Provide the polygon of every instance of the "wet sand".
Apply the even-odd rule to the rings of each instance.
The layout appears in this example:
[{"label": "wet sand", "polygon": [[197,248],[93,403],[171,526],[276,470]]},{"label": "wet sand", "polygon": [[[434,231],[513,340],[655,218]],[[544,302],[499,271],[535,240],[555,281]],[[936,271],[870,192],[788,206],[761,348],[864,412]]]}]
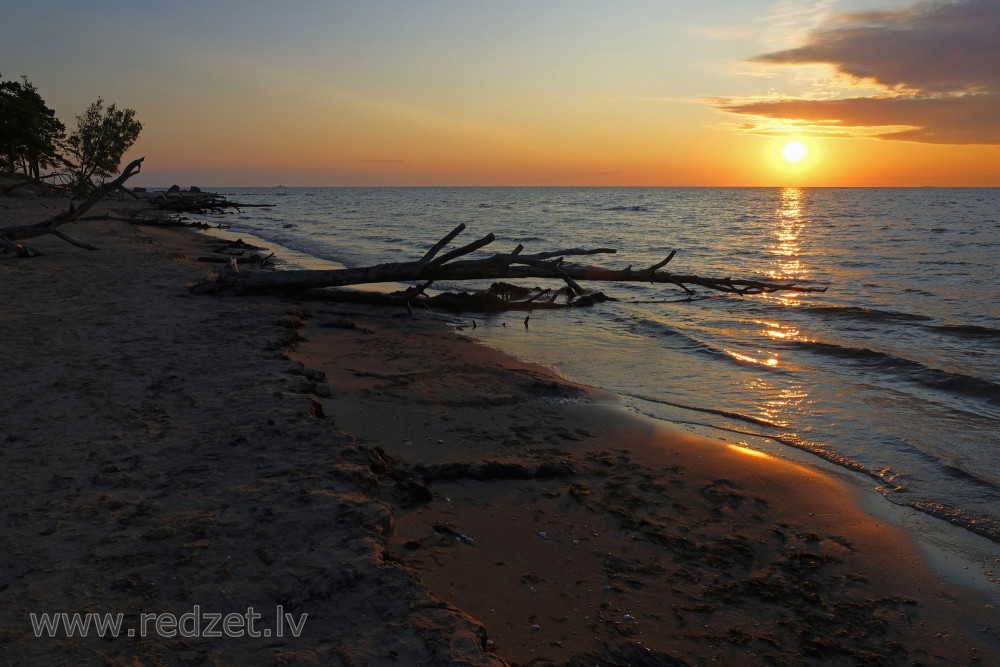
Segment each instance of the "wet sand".
[{"label": "wet sand", "polygon": [[[0,542],[0,657],[4,664],[347,664],[902,664],[987,664],[1000,657],[997,609],[929,571],[905,534],[861,509],[841,483],[813,469],[671,431],[627,413],[610,397],[466,340],[438,315],[263,297],[194,297],[185,290],[212,268],[192,260],[204,251],[204,236],[104,221],[73,224],[72,233],[103,248],[90,253],[53,238],[34,240],[45,256],[0,262],[5,301],[0,320]],[[28,616],[43,612],[124,613],[126,629],[143,612],[189,613],[195,605],[205,612],[240,613],[253,606],[272,636],[36,637]],[[55,201],[0,199],[0,226],[47,217]],[[273,636],[277,607],[296,618],[309,614],[299,637]]]},{"label": "wet sand", "polygon": [[523,363],[440,327],[432,316],[306,305],[309,325],[293,357],[323,372],[331,394],[322,401],[326,416],[365,446],[382,448],[394,460],[396,523],[389,547],[402,564],[417,571],[427,588],[483,623],[495,654],[516,664],[893,664],[965,662],[997,652],[997,611],[969,591],[959,590],[927,569],[906,534],[860,508],[845,485],[819,471],[756,452],[678,432],[625,411],[610,395],[569,384],[541,367]]}]

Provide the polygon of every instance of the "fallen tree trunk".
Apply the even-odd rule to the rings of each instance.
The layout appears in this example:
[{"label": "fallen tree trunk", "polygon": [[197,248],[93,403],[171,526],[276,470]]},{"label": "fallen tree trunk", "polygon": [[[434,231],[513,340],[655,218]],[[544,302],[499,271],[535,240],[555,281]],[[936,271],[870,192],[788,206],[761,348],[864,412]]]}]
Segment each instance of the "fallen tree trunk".
[{"label": "fallen tree trunk", "polygon": [[170,211],[177,213],[192,213],[197,214],[224,213],[229,207],[241,213],[241,208],[273,208],[275,204],[256,204],[232,201],[220,194],[199,192],[195,193],[185,192],[178,193],[151,193],[147,198],[150,203],[159,210]]},{"label": "fallen tree trunk", "polygon": [[72,204],[68,209],[41,223],[0,228],[0,257],[12,254],[16,256],[32,256],[35,252],[15,242],[17,241],[49,234],[54,235],[76,246],[90,250],[98,250],[96,246],[74,239],[59,229],[61,226],[79,219],[82,215],[105,197],[109,193],[118,189],[130,178],[140,172],[143,157],[130,162],[117,178],[97,188],[83,201],[77,207]]},{"label": "fallen tree trunk", "polygon": [[191,289],[196,293],[298,292],[322,288],[376,283],[420,281],[424,284],[406,291],[401,298],[405,301],[414,298],[436,281],[499,280],[526,278],[548,278],[562,280],[570,300],[586,292],[577,281],[671,283],[691,294],[690,286],[700,286],[717,291],[743,295],[769,293],[780,291],[824,292],[828,286],[787,281],[764,281],[727,278],[715,278],[667,272],[661,269],[675,256],[674,251],[665,259],[647,268],[636,270],[630,266],[622,269],[566,264],[565,257],[616,253],[615,249],[571,249],[527,255],[522,254],[523,246],[519,246],[510,253],[503,253],[480,259],[459,259],[495,241],[493,233],[438,257],[438,253],[466,228],[463,223],[442,239],[419,260],[345,269],[256,272],[225,271],[213,280],[197,284]]}]

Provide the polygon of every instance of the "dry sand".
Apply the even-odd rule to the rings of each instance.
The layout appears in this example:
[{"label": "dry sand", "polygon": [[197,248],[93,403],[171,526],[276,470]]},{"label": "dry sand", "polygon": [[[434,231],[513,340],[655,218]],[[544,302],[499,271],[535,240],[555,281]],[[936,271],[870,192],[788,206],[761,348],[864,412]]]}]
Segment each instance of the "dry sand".
[{"label": "dry sand", "polygon": [[[670,431],[622,412],[610,398],[462,338],[433,315],[259,297],[193,297],[185,289],[208,271],[191,259],[202,252],[203,236],[102,221],[75,224],[72,233],[103,248],[89,253],[50,237],[32,242],[45,256],[0,262],[0,517],[0,664],[216,665],[549,664],[593,665],[756,664],[990,664],[1000,660],[997,611],[984,600],[931,574],[904,533],[862,511],[840,483],[814,470]],[[161,636],[150,623],[140,638],[139,614],[191,612],[243,614],[252,606],[271,637]],[[124,613],[122,637],[35,637],[30,613]],[[0,199],[0,226],[45,218],[59,203],[26,197]],[[275,637],[278,605],[295,620],[308,613],[300,637]]]}]

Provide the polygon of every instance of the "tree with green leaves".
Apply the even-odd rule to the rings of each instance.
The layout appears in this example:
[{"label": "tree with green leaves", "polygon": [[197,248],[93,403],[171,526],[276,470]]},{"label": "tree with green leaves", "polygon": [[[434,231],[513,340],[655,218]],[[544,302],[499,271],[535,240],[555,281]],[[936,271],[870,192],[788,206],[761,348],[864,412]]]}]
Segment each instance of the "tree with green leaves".
[{"label": "tree with green leaves", "polygon": [[39,179],[43,169],[60,164],[60,151],[66,128],[55,116],[55,112],[50,109],[26,76],[22,76],[20,81],[0,81],[0,169],[13,173],[22,173],[30,179]]},{"label": "tree with green leaves", "polygon": [[131,109],[118,109],[114,103],[105,108],[103,99],[99,98],[82,114],[77,116],[77,128],[66,141],[66,148],[69,155],[68,161],[74,189],[79,193],[88,193],[104,183],[108,178],[116,174],[123,155],[136,141],[142,129],[141,123],[135,119],[135,111]]}]

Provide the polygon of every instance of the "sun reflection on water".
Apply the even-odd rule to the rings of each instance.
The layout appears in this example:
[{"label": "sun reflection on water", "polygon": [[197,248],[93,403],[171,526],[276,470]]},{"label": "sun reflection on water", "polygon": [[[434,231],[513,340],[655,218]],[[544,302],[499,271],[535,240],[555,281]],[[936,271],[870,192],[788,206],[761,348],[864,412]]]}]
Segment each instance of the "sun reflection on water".
[{"label": "sun reflection on water", "polygon": [[797,383],[793,383],[783,387],[775,384],[764,378],[759,377],[747,381],[744,386],[747,393],[757,397],[755,417],[763,422],[775,427],[790,428],[796,423],[796,416],[809,409],[809,394],[803,386]]},{"label": "sun reflection on water", "polygon": [[800,258],[801,252],[800,238],[805,230],[803,211],[805,203],[803,190],[791,187],[780,189],[778,206],[775,211],[776,225],[773,232],[774,240],[769,249],[776,261],[775,267],[770,270],[768,276],[773,279],[795,279],[803,277],[805,268]]},{"label": "sun reflection on water", "polygon": [[[810,338],[808,327],[797,324],[791,309],[803,303],[801,294],[789,292],[761,296],[770,302],[764,308],[754,310],[757,317],[751,316],[740,320],[740,332],[732,334],[743,344],[723,349],[726,355],[741,366],[734,388],[752,408],[746,415],[768,432],[767,427],[777,429],[781,439],[799,439],[799,433],[817,408],[810,386],[802,381],[803,362],[796,356],[797,344]],[[807,266],[810,226],[808,190],[796,188],[781,188],[777,193],[762,243],[768,279],[779,281],[808,279],[811,267]]]},{"label": "sun reflection on water", "polygon": [[760,358],[731,350],[726,349],[724,352],[735,360],[747,363],[761,364],[767,366],[777,366],[779,363],[778,359],[774,357]]},{"label": "sun reflection on water", "polygon": [[[784,371],[778,375],[758,374],[744,381],[743,388],[747,396],[754,396],[755,415],[765,422],[781,428],[794,428],[802,414],[813,409],[809,389],[786,373],[795,371],[783,357],[784,344],[805,338],[797,326],[779,321],[781,309],[774,312],[778,317],[752,320],[759,346],[757,350],[725,351],[731,358],[747,365]],[[807,267],[803,259],[803,242],[808,232],[807,191],[799,188],[780,188],[772,216],[768,242],[765,249],[769,257],[768,276],[774,280],[798,280],[807,278]],[[801,303],[799,293],[782,293],[770,296],[784,306],[795,306]]]},{"label": "sun reflection on water", "polygon": [[758,333],[774,339],[783,340],[792,340],[800,337],[800,331],[792,326],[775,322],[756,320],[753,323],[766,327]]}]

